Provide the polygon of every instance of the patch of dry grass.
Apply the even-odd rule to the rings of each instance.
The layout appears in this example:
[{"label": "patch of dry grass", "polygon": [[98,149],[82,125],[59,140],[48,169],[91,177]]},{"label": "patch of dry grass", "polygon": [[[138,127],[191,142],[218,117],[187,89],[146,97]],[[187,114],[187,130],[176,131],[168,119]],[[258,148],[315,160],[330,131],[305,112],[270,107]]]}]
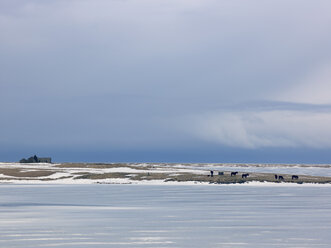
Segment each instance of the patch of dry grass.
[{"label": "patch of dry grass", "polygon": [[140,166],[135,166],[130,164],[122,163],[106,164],[108,163],[62,163],[64,164],[60,164],[53,166],[56,168],[64,168],[68,169],[73,168],[87,168],[102,169],[115,168],[119,168],[126,167],[139,170],[143,170],[148,169]]},{"label": "patch of dry grass", "polygon": [[18,168],[2,168],[4,169],[0,169],[0,174],[3,174],[7,176],[18,177],[44,177],[49,176],[55,173],[55,171],[45,170],[41,170],[25,171]]},{"label": "patch of dry grass", "polygon": [[175,175],[172,173],[161,173],[141,173],[133,175],[129,173],[108,173],[100,174],[86,173],[82,175],[75,177],[75,179],[99,179],[122,178],[128,178],[139,181],[144,180],[158,180],[171,181],[184,182],[188,181],[203,182],[221,184],[226,184],[243,183],[252,181],[265,182],[273,182],[278,183],[282,182],[299,183],[331,183],[331,178],[329,177],[300,176],[299,175],[299,179],[293,180],[292,179],[291,175],[281,174],[284,178],[284,180],[279,180],[275,179],[274,174],[266,173],[249,173],[249,176],[246,178],[242,178],[242,172],[235,176],[231,176],[229,171],[220,176],[218,175],[211,177],[207,175],[201,175],[189,173],[179,173]]}]

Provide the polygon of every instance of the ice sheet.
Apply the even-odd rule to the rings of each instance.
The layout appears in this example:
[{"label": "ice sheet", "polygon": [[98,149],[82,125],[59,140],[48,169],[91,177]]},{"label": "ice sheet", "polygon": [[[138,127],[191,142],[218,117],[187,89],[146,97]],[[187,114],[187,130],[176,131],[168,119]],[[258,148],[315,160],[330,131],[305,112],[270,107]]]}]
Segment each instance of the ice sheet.
[{"label": "ice sheet", "polygon": [[204,185],[193,186],[147,185],[0,185],[0,247],[32,248],[37,247],[59,247],[63,248],[92,247],[119,248],[117,247],[136,248],[149,247],[212,248],[216,247],[231,248],[299,247],[306,248],[316,247],[329,248],[331,241],[331,188],[322,186],[310,187],[293,187],[288,185],[264,187],[239,187],[235,185],[223,187],[212,187]]}]

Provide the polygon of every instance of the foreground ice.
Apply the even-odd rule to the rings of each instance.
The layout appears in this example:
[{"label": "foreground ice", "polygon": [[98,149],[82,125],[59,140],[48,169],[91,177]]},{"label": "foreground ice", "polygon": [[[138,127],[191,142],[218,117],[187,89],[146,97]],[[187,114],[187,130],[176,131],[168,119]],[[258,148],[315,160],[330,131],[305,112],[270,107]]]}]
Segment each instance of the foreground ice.
[{"label": "foreground ice", "polygon": [[90,185],[0,185],[0,247],[32,247],[60,247],[64,248],[83,247],[170,247],[218,247],[229,248],[250,247],[254,248],[277,247],[330,247],[331,239],[331,187],[289,187],[285,186],[255,187],[222,186],[214,187],[200,185],[196,186]]}]

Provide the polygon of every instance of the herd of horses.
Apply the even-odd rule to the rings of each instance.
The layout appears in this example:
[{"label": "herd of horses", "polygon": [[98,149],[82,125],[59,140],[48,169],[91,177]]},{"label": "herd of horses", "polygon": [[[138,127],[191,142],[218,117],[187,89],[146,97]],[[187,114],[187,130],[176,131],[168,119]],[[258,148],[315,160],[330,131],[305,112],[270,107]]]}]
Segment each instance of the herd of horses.
[{"label": "herd of horses", "polygon": [[[280,180],[284,180],[284,177],[280,175],[275,174],[274,176],[277,181],[277,179]],[[292,175],[292,180],[295,180],[299,179],[299,176],[295,175]]]},{"label": "herd of horses", "polygon": [[[274,177],[275,179],[280,181],[284,180],[284,176],[275,174]],[[299,176],[297,175],[292,175],[292,180],[298,180],[299,178]],[[232,177],[233,176],[238,176],[236,175],[240,172],[235,171],[237,172],[231,172],[230,176]],[[247,178],[249,175],[248,173],[244,173],[240,176],[243,178]],[[214,171],[210,170],[210,175],[207,176],[213,177],[214,175]],[[218,172],[219,177],[220,176],[224,175],[224,172]]]}]

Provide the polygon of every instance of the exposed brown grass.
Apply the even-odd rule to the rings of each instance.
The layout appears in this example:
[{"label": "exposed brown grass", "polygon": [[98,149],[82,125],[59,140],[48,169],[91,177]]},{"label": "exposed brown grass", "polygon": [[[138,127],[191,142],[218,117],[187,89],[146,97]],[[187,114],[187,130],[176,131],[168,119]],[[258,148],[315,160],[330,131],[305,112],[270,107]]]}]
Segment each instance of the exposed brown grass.
[{"label": "exposed brown grass", "polygon": [[246,178],[242,178],[242,172],[235,176],[231,176],[230,172],[226,172],[221,176],[216,175],[212,177],[205,175],[200,175],[189,173],[182,173],[175,175],[171,175],[174,173],[163,173],[137,173],[132,175],[131,173],[114,173],[94,174],[86,173],[80,176],[75,177],[75,179],[95,179],[124,178],[128,178],[139,181],[144,180],[155,180],[174,181],[183,182],[187,181],[204,182],[220,184],[226,184],[243,183],[252,181],[265,182],[273,182],[277,183],[284,182],[296,183],[300,184],[305,183],[331,183],[331,177],[300,176],[299,175],[299,179],[292,180],[291,175],[282,174],[285,180],[277,180],[274,178],[274,174],[266,173],[249,173],[249,176]]},{"label": "exposed brown grass", "polygon": [[18,168],[2,168],[4,169],[0,169],[0,174],[3,174],[7,176],[20,177],[40,177],[49,176],[55,173],[54,171],[46,170],[41,170],[25,171]]},{"label": "exposed brown grass", "polygon": [[128,167],[134,169],[141,170],[145,170],[146,168],[139,166],[130,165],[123,163],[116,163],[112,164],[102,163],[79,163],[65,163],[57,165],[56,165],[53,167],[58,168],[68,168],[66,169],[73,168],[89,168],[100,169],[115,168]]}]

